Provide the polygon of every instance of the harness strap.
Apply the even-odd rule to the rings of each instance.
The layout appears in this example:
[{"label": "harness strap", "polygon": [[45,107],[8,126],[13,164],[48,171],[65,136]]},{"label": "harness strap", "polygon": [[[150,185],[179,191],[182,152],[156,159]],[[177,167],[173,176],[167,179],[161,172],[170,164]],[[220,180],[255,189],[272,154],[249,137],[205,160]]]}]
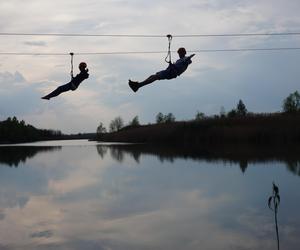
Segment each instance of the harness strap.
[{"label": "harness strap", "polygon": [[167,35],[168,41],[168,50],[167,55],[165,59],[166,62],[170,64],[171,64],[171,52],[170,47],[171,49],[172,35],[170,34]]}]

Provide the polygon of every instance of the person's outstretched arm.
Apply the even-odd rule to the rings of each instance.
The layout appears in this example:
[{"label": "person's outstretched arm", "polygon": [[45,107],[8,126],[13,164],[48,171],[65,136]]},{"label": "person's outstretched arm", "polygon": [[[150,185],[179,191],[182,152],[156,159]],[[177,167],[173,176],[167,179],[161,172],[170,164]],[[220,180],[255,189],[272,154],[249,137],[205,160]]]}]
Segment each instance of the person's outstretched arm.
[{"label": "person's outstretched arm", "polygon": [[191,54],[191,55],[186,57],[186,62],[187,60],[188,64],[191,64],[192,62],[191,58],[195,56],[195,54]]}]

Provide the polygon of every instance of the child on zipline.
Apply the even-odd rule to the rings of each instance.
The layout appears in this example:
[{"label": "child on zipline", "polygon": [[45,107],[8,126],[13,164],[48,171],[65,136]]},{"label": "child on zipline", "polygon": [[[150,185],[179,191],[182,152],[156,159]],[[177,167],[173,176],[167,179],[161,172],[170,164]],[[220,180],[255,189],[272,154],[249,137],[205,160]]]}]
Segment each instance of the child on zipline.
[{"label": "child on zipline", "polygon": [[64,92],[71,90],[73,91],[77,89],[81,82],[89,77],[87,66],[88,65],[84,62],[81,62],[79,65],[80,74],[79,72],[74,78],[72,74],[72,80],[68,83],[60,86],[52,92],[41,98],[48,100],[59,95]]},{"label": "child on zipline", "polygon": [[129,87],[135,92],[140,88],[157,80],[163,80],[167,79],[168,80],[173,79],[180,75],[187,69],[188,65],[192,63],[191,58],[196,54],[193,54],[187,57],[185,48],[181,47],[182,48],[179,48],[177,52],[179,56],[179,58],[174,64],[170,62],[169,61],[169,66],[164,70],[157,72],[157,73],[150,76],[148,78],[141,82],[133,81],[129,80]]}]

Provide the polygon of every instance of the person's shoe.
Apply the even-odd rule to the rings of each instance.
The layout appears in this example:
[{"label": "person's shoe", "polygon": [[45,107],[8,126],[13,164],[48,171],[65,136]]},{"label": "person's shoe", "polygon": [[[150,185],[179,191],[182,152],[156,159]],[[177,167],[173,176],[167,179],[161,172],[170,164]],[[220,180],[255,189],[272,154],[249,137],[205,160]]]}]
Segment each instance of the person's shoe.
[{"label": "person's shoe", "polygon": [[128,83],[130,88],[135,92],[137,92],[138,88],[139,90],[138,82],[132,81],[130,79]]},{"label": "person's shoe", "polygon": [[50,98],[46,96],[42,97],[41,98],[41,99],[50,100]]}]

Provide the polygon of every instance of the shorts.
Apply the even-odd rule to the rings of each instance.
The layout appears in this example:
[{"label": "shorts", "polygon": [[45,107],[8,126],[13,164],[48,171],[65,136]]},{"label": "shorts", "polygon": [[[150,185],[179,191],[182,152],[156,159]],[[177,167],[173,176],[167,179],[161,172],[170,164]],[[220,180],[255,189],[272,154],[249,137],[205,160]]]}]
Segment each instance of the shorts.
[{"label": "shorts", "polygon": [[176,70],[173,66],[169,66],[167,69],[157,72],[156,75],[158,76],[158,80],[163,80],[167,79],[168,80],[176,78],[178,75]]},{"label": "shorts", "polygon": [[75,83],[70,82],[69,85],[70,85],[70,89],[73,91],[74,91],[79,87],[74,84]]}]

